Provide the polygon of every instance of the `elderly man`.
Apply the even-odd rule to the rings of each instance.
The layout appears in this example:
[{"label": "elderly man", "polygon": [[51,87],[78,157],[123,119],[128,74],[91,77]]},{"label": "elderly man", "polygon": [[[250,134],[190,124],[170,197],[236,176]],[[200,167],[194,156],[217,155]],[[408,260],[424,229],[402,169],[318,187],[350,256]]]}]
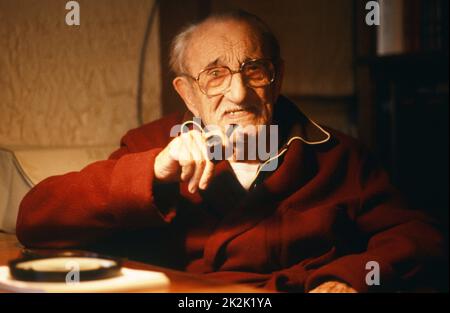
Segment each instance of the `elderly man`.
[{"label": "elderly man", "polygon": [[[377,290],[400,290],[415,280],[428,264],[440,258],[443,253],[443,238],[431,225],[432,221],[419,212],[407,209],[382,170],[364,149],[351,138],[330,129],[324,129],[309,119],[280,93],[283,74],[283,65],[277,40],[263,22],[251,14],[240,12],[212,16],[183,30],[175,39],[172,48],[171,67],[177,75],[172,84],[190,111],[183,115],[175,114],[130,131],[122,138],[121,147],[106,160],[94,163],[80,171],[46,179],[27,194],[21,205],[17,225],[17,236],[25,246],[51,248],[86,247],[132,231],[153,230],[139,248],[156,254],[164,250],[163,263],[193,273],[200,273],[212,278],[286,291],[347,292]],[[233,145],[234,126],[244,134],[244,149],[249,149],[249,137],[259,135],[260,127],[253,133],[245,134],[246,126],[278,125],[278,131],[264,133],[278,142],[276,153],[268,158],[237,158],[235,148],[225,161],[210,158],[208,133],[201,129],[214,125],[224,148]],[[173,138],[173,125],[190,125],[189,129]],[[276,168],[263,170],[270,160],[277,160]],[[201,118],[191,126],[194,116]],[[157,242],[159,249],[151,248]]]}]

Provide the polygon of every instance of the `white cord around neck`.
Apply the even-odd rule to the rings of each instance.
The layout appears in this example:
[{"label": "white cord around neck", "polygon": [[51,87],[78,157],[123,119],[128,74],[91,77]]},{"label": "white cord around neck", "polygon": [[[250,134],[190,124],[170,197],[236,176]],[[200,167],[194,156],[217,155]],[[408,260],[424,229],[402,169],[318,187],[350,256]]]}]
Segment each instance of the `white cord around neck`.
[{"label": "white cord around neck", "polygon": [[283,155],[288,149],[291,143],[295,140],[299,140],[305,143],[310,145],[314,145],[321,144],[326,142],[331,138],[331,134],[325,130],[320,126],[312,120],[310,118],[306,117],[309,121],[325,134],[326,134],[326,138],[322,140],[313,142],[306,140],[303,138],[299,136],[295,136],[291,137],[282,149],[276,156],[272,157],[267,160],[261,165],[256,173],[254,178],[253,181],[257,178],[259,174],[266,164],[267,164]]}]

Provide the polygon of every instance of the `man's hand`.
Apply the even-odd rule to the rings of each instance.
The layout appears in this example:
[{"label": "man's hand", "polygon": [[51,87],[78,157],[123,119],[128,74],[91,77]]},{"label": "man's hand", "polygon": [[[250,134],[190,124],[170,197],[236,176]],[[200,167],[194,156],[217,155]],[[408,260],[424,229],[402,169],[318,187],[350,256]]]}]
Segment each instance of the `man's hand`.
[{"label": "man's hand", "polygon": [[308,292],[313,293],[356,293],[357,291],[346,284],[341,282],[333,281],[330,281],[323,283],[310,291]]},{"label": "man's hand", "polygon": [[191,193],[194,193],[198,188],[202,189],[206,189],[214,173],[214,164],[208,158],[206,142],[201,132],[195,130],[191,130],[173,139],[156,157],[154,167],[154,171],[156,179],[161,182],[172,182],[181,181],[185,182],[189,181],[188,188]]}]

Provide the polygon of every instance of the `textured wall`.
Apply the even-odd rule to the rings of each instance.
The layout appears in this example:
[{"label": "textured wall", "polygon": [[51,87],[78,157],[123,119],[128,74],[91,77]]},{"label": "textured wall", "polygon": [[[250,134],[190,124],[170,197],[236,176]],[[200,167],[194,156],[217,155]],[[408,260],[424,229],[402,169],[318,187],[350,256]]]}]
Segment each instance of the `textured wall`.
[{"label": "textured wall", "polygon": [[[0,145],[19,146],[27,145],[40,146],[98,145],[116,144],[125,131],[137,125],[136,108],[136,98],[139,58],[147,20],[153,0],[79,0],[81,11],[81,25],[72,27],[65,24],[65,0],[0,0]],[[160,80],[158,18],[154,23],[147,53],[147,63],[144,84],[144,122],[160,117]]]}]

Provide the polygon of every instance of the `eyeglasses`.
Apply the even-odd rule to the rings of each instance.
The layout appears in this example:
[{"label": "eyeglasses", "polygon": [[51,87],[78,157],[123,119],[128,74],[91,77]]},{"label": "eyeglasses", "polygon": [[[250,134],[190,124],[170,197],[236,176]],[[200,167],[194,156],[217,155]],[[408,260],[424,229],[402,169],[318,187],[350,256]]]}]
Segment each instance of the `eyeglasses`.
[{"label": "eyeglasses", "polygon": [[224,93],[230,86],[233,74],[241,73],[244,84],[248,87],[256,88],[260,87],[264,87],[271,84],[275,78],[275,67],[273,63],[270,59],[254,59],[241,63],[239,70],[235,71],[226,66],[221,66],[205,68],[199,72],[196,78],[187,74],[181,74],[187,76],[195,80],[198,84],[201,91],[206,95],[210,97],[219,95]]}]

